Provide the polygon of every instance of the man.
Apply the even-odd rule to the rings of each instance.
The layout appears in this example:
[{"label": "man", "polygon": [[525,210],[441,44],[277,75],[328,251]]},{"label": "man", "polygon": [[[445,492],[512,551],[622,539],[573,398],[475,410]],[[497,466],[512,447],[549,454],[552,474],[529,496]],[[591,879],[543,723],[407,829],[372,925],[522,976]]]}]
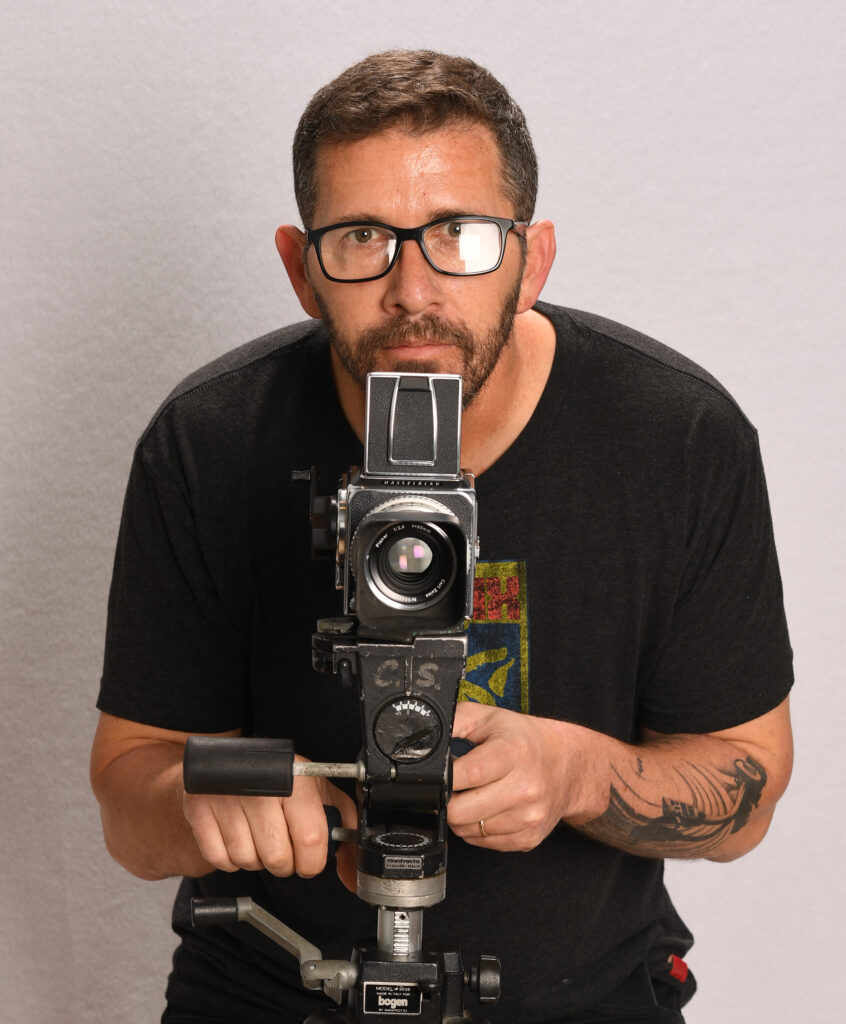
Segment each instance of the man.
[{"label": "man", "polygon": [[[371,369],[459,372],[465,381],[461,465],[477,476],[482,546],[467,672],[453,732],[476,745],[454,765],[448,899],[425,913],[426,940],[458,943],[470,961],[487,951],[503,959],[503,993],[492,1022],[677,1020],[694,986],[682,959],[692,940],[661,885],[663,857],[736,858],[761,841],[791,771],[790,656],[764,481],[754,430],[725,391],[703,371],[664,346],[604,319],[538,302],[556,250],[552,223],[532,220],[537,180],[535,157],[522,114],[499,83],[471,61],[428,52],[393,52],[370,57],[316,94],[300,122],[294,147],[295,187],[305,231],[288,224],[277,231],[277,247],[309,322],[270,335],[223,358],[182,383],[158,413],[136,448],[116,558],[92,777],[109,850],[142,879],[185,875],[173,918],[181,940],[168,990],[167,1021],[301,1021],[316,1004],[300,987],[293,961],[247,927],[192,932],[186,910],[191,895],[250,895],[331,956],[347,957],[353,941],[373,930],[372,913],[325,868],[327,833],[322,804],[337,805],[347,826],[356,824],[351,796],[325,781],[300,778],[286,799],[186,796],[181,787],[182,750],[189,733],[291,736],[300,757],[354,761],[358,746],[355,698],[310,668],[310,637],[316,618],[339,611],[329,565],[307,561],[304,503],[290,485],[290,470],[316,464],[325,494],[347,466],[361,463],[365,376]],[[351,886],[350,858],[340,854],[337,873]]]}]

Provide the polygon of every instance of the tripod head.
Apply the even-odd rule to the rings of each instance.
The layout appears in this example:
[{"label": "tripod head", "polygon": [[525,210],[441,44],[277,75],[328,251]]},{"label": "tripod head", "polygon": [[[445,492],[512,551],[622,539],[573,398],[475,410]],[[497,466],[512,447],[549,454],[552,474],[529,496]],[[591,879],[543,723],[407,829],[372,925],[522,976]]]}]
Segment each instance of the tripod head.
[{"label": "tripod head", "polygon": [[299,959],[304,986],[320,988],[344,1008],[312,1014],[307,1024],[354,1022],[412,1014],[423,1024],[479,1020],[463,1008],[465,988],[475,993],[482,1004],[498,1000],[500,963],[491,956],[466,973],[458,949],[429,949],[423,941],[422,911],[446,898],[447,809],[451,788],[451,736],[457,696],[467,653],[466,623],[471,613],[477,544],[475,495],[472,478],[460,471],[461,378],[452,375],[372,374],[368,377],[365,464],[342,475],[337,496],[316,495],[314,471],[295,474],[311,482],[312,552],[316,555],[335,553],[337,588],[344,590],[344,617],[320,620],[312,641],[314,669],[336,674],[342,685],[356,687],[361,715],[362,751],[358,763],[346,765],[295,762],[292,744],[284,740],[190,738],[185,749],[184,774],[186,792],[290,796],[294,774],[344,776],[358,780],[358,830],[331,829],[333,839],[357,841],[357,896],[377,909],[376,939],[357,944],[350,961],[323,961],[320,951],[250,901],[194,901],[195,924],[242,920],[253,924]]}]

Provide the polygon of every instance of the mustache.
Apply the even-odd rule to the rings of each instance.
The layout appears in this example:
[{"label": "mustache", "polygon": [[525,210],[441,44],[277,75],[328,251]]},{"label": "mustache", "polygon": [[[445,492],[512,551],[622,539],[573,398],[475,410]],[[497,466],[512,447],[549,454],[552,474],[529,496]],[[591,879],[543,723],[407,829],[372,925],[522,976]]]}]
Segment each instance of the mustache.
[{"label": "mustache", "polygon": [[465,351],[473,351],[473,334],[469,329],[461,325],[442,320],[433,314],[425,314],[413,320],[406,317],[399,317],[390,322],[366,329],[360,334],[359,343],[364,350],[372,351],[422,339],[430,342],[457,346]]}]

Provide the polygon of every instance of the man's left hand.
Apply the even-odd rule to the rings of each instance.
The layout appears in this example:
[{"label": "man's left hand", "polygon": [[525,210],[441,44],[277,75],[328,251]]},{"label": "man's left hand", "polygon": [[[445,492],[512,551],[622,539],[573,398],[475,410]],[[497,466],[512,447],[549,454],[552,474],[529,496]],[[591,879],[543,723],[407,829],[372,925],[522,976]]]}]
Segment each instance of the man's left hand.
[{"label": "man's left hand", "polygon": [[[470,844],[501,851],[528,851],[540,844],[561,820],[595,839],[639,856],[731,860],[751,850],[766,834],[776,803],[787,785],[792,764],[792,741],[788,700],[757,718],[727,729],[706,734],[662,734],[642,726],[637,744],[629,744],[579,725],[472,703],[458,703],[453,736],[468,739],[475,747],[454,762],[452,798],[448,807],[448,822],[455,833]],[[687,809],[681,818],[665,809],[677,806]]]},{"label": "man's left hand", "polygon": [[474,748],[455,760],[453,770],[453,795],[448,807],[448,821],[454,833],[473,845],[503,851],[528,851],[537,846],[563,818],[578,820],[585,799],[584,773],[579,770],[581,744],[578,736],[583,730],[567,723],[516,713],[505,709],[461,701],[457,706],[453,736],[465,738],[474,744]]}]

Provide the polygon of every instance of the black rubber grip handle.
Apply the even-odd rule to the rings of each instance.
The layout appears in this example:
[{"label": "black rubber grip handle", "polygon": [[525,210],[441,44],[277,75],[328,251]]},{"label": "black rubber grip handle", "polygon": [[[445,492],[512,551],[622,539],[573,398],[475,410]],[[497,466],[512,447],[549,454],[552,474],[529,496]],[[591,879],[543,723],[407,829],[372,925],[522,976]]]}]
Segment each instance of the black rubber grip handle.
[{"label": "black rubber grip handle", "polygon": [[294,747],[291,740],[270,738],[195,737],[187,739],[183,760],[183,776],[185,791],[194,794],[258,796],[290,796],[293,788]]},{"label": "black rubber grip handle", "polygon": [[225,898],[196,897],[191,899],[190,907],[192,927],[197,927],[226,924],[237,923],[239,919],[237,898]]}]

